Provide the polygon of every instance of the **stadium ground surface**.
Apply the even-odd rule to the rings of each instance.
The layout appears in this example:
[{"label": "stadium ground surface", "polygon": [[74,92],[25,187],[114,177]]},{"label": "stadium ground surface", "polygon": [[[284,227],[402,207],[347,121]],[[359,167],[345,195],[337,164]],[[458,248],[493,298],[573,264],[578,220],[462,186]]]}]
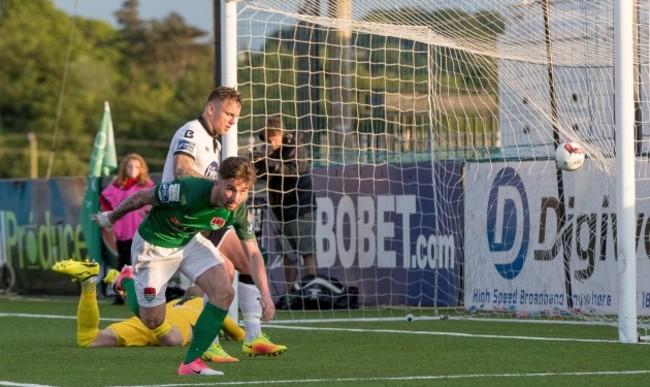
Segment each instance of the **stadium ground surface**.
[{"label": "stadium ground surface", "polygon": [[[0,300],[0,386],[244,386],[248,385],[397,386],[443,385],[448,386],[555,386],[565,384],[576,386],[637,386],[650,384],[650,344],[618,344],[616,328],[583,324],[543,323],[464,318],[430,319],[417,317],[412,323],[402,319],[323,322],[317,320],[297,322],[286,312],[279,312],[277,321],[264,327],[274,341],[288,345],[288,353],[276,358],[246,358],[240,354],[241,343],[223,342],[225,349],[241,362],[212,366],[226,374],[219,377],[182,377],[176,375],[176,369],[185,352],[185,348],[77,348],[75,342],[76,298],[31,298],[2,296]],[[110,300],[100,300],[101,327],[131,315],[127,308],[110,305]]]}]

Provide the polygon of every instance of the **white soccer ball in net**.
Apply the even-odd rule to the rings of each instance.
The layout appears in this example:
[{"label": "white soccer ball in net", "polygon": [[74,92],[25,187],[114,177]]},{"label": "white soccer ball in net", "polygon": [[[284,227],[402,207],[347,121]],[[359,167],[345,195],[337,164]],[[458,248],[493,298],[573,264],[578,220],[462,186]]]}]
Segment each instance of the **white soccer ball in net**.
[{"label": "white soccer ball in net", "polygon": [[585,159],[585,155],[580,145],[575,142],[567,142],[565,143],[561,143],[556,150],[555,155],[556,165],[561,169],[568,171],[573,171],[582,167]]}]

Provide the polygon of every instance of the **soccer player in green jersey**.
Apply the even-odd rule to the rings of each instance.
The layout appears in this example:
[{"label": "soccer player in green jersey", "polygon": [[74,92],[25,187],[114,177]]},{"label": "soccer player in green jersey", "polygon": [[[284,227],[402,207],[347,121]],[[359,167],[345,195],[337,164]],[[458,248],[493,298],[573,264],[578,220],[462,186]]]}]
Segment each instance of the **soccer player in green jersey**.
[{"label": "soccer player in green jersey", "polygon": [[[250,266],[264,265],[262,255],[256,241],[246,204],[249,192],[255,182],[256,174],[253,164],[249,160],[239,157],[230,157],[222,162],[219,168],[217,181],[188,177],[161,184],[128,197],[112,211],[97,214],[93,219],[100,227],[108,228],[127,213],[148,204],[153,207],[134,235],[132,250],[134,276],[132,280],[124,279],[122,283],[133,311],[156,336],[172,342],[182,339],[165,319],[165,287],[172,276],[178,269],[206,293],[209,299],[197,321],[186,357],[177,370],[179,375],[222,375],[223,373],[210,368],[202,362],[201,357],[220,331],[234,294],[229,275],[219,250],[199,232],[203,230],[216,230],[232,225],[240,239]],[[262,319],[266,321],[273,319],[276,310],[268,293],[260,301],[263,310]],[[266,277],[254,278],[257,285],[268,286]]]}]

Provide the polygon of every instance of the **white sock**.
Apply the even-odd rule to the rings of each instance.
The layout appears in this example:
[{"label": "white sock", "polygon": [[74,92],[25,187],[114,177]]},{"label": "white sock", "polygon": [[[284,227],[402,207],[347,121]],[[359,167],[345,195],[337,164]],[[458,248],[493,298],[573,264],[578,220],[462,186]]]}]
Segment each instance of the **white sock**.
[{"label": "white sock", "polygon": [[239,307],[242,312],[244,321],[245,335],[245,341],[251,341],[258,337],[261,332],[261,326],[262,308],[260,302],[260,293],[256,286],[239,282],[238,287],[238,295]]}]

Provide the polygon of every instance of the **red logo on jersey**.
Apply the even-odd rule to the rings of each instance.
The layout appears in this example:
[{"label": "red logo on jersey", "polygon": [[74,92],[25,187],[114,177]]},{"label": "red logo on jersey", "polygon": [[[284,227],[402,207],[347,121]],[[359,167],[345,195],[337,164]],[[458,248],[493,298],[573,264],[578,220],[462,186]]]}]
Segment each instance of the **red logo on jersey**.
[{"label": "red logo on jersey", "polygon": [[210,225],[212,229],[218,229],[224,226],[226,222],[223,218],[220,218],[216,217],[211,219]]},{"label": "red logo on jersey", "polygon": [[156,294],[157,293],[155,288],[151,287],[148,287],[144,288],[144,296],[146,300],[151,301],[155,298]]}]

